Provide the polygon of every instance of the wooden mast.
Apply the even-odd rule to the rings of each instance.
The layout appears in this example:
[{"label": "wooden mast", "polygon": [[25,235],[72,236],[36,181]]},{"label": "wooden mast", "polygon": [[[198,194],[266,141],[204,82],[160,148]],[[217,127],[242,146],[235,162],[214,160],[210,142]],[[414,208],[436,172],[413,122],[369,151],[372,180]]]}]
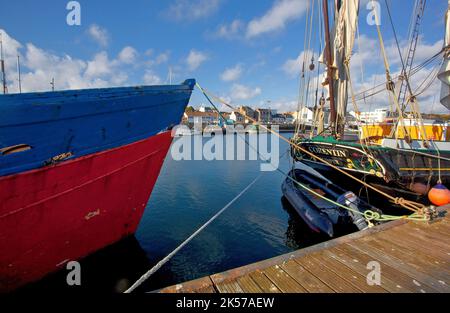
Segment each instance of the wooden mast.
[{"label": "wooden mast", "polygon": [[327,0],[323,0],[324,29],[325,31],[326,52],[327,68],[327,80],[329,88],[330,114],[331,112],[330,122],[332,130],[332,134],[335,135],[336,112],[335,103],[335,98],[333,78],[333,64],[331,48],[331,44],[329,26],[328,8],[328,4]]}]

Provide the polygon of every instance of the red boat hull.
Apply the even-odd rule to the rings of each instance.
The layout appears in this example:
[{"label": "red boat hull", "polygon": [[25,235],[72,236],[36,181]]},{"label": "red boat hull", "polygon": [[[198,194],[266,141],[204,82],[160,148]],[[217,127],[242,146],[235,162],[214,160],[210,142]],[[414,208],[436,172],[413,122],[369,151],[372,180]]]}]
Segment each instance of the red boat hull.
[{"label": "red boat hull", "polygon": [[97,250],[113,243],[135,232],[143,213],[171,143],[172,138],[170,132],[165,132],[147,139],[117,148],[90,155],[55,165],[23,173],[0,178],[0,292],[10,291],[27,283],[38,280],[48,273],[63,268],[68,261],[77,260]]}]

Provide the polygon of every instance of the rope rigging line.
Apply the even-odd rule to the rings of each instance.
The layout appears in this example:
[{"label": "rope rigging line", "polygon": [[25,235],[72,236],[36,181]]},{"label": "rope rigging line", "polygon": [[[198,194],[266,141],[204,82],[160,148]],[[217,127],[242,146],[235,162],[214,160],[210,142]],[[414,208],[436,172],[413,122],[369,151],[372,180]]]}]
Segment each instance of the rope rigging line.
[{"label": "rope rigging line", "polygon": [[224,212],[244,194],[259,180],[263,173],[260,173],[252,182],[237,195],[227,204],[198,229],[184,241],[171,252],[148,271],[137,280],[131,287],[127,289],[124,293],[131,293],[143,283],[157,271],[165,264],[179,251],[192,240]]},{"label": "rope rigging line", "polygon": [[[381,83],[370,88],[364,90],[360,92],[355,95],[356,101],[360,101],[364,99],[365,98],[374,96],[382,92],[386,91],[386,87],[385,89],[386,84],[385,83]],[[437,53],[412,69],[410,74],[409,77],[411,77],[418,73],[423,69],[425,68],[437,59],[445,50],[444,48]],[[394,75],[391,79],[396,80],[400,78],[401,74],[395,76]],[[373,90],[377,90],[372,93],[367,95],[365,94],[368,92]]]},{"label": "rope rigging line", "polygon": [[[397,36],[391,13],[390,6],[389,8],[388,0],[385,0],[388,15],[393,32],[394,37],[402,67],[403,79],[406,83],[407,88],[410,94],[407,103],[411,103],[411,106],[413,113],[417,118],[416,118],[419,124],[418,130],[422,137],[422,141],[426,146],[430,144],[427,138],[426,133],[420,111],[418,102],[416,97],[414,96],[408,75],[406,66],[404,61],[402,55],[399,42]],[[403,103],[399,115],[401,114],[403,115],[407,105]],[[393,95],[397,97],[396,93]]]},{"label": "rope rigging line", "polygon": [[[413,96],[417,97],[421,95],[433,84],[436,79],[439,72],[441,66],[444,60],[440,61],[442,62],[436,64],[435,66],[425,78],[423,81],[416,89]],[[429,80],[429,82],[425,85],[426,81]]]},{"label": "rope rigging line", "polygon": [[[391,99],[395,105],[396,109],[398,113],[398,120],[397,122],[403,130],[405,135],[403,136],[406,138],[410,138],[410,134],[408,130],[405,125],[404,120],[403,112],[398,101],[398,97],[395,92],[395,86],[392,80],[390,72],[390,67],[380,27],[380,20],[377,13],[377,10],[373,9],[373,13],[375,18],[375,24],[380,45],[381,52],[383,59],[385,69],[386,79],[386,89],[387,89]],[[395,133],[390,136],[395,135],[396,141],[398,138],[398,134],[397,127],[395,127],[391,130]],[[375,8],[374,0],[371,0],[372,8]]]},{"label": "rope rigging line", "polygon": [[[278,137],[292,146],[313,158],[338,171],[363,185],[371,189],[387,198],[396,204],[398,204],[407,209],[414,212],[418,212],[424,210],[425,206],[422,204],[399,197],[394,197],[383,191],[371,185],[366,182],[361,180],[331,163],[318,156],[295,143],[271,129],[264,125],[260,125],[260,126]],[[235,110],[234,107],[218,97],[209,93],[198,84],[197,85],[204,94],[208,94],[221,103],[233,110]],[[244,112],[245,117],[253,122],[257,122],[254,118],[250,117]]]},{"label": "rope rigging line", "polygon": [[[343,205],[318,193],[312,189],[302,184],[279,168],[272,165],[274,169],[282,174],[283,176],[288,178],[296,184],[302,188],[324,200],[329,202],[349,211],[351,211],[357,214],[363,215],[367,222],[370,222],[371,220],[380,221],[389,221],[401,219],[405,219],[419,221],[427,221],[430,219],[426,215],[421,213],[415,212],[410,215],[397,216],[382,214],[369,210],[362,212]],[[197,86],[201,91],[212,106],[217,110],[217,106],[213,104],[210,98],[206,93],[204,89],[197,83]],[[256,152],[260,158],[261,158],[266,162],[259,152],[257,148],[253,147],[244,137],[246,144]],[[401,200],[395,203],[397,204],[401,204]],[[286,153],[285,153],[279,158],[282,158]],[[243,135],[237,134],[241,137]],[[275,132],[271,133],[279,134]],[[350,203],[354,204],[353,202]]]},{"label": "rope rigging line", "polygon": [[[307,49],[307,45],[309,45],[308,41],[309,19],[310,11],[311,7],[311,0],[308,1],[305,22],[304,42],[303,45],[303,58],[301,66],[301,73],[299,84],[299,90],[297,106],[297,117],[301,111],[303,111],[304,104],[305,84],[305,68],[309,49]],[[297,124],[296,128],[295,133],[300,133],[300,124]]]},{"label": "rope rigging line", "polygon": [[[405,219],[419,221],[428,221],[430,217],[425,214],[416,212],[415,212],[410,215],[397,216],[382,214],[369,210],[362,212],[343,205],[318,193],[312,189],[302,184],[279,168],[272,165],[276,171],[280,172],[283,176],[288,178],[300,187],[315,195],[324,200],[336,205],[341,208],[351,211],[357,214],[363,215],[367,222],[370,223],[371,220],[380,221],[390,221],[394,220]],[[206,98],[213,106],[217,111],[217,108],[212,102],[210,98],[206,93],[204,89],[197,83],[197,87],[199,88]],[[263,159],[258,150],[254,147],[244,138],[247,145],[254,150]],[[396,202],[396,204],[401,204],[401,201]],[[279,158],[282,158],[285,153]],[[278,137],[283,138],[282,135]],[[356,203],[350,202],[354,205]],[[279,134],[275,132],[271,133]],[[242,135],[238,134],[239,135],[242,137]]]}]

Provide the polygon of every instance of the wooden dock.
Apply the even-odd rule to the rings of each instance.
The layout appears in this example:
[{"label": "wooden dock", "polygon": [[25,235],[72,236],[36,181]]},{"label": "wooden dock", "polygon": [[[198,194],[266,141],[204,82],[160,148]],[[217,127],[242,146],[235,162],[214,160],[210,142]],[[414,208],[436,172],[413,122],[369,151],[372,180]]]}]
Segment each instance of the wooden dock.
[{"label": "wooden dock", "polygon": [[[411,292],[423,293],[436,292],[450,292],[450,221],[448,214],[450,205],[440,209],[440,218],[431,223],[415,222],[401,220],[387,223],[367,230],[352,234],[270,259],[184,283],[178,284],[158,291],[164,293],[308,293],[332,292],[351,293],[380,292],[384,293]],[[368,262],[377,261],[380,267],[381,285],[368,285],[367,278],[373,268],[368,269]]]}]

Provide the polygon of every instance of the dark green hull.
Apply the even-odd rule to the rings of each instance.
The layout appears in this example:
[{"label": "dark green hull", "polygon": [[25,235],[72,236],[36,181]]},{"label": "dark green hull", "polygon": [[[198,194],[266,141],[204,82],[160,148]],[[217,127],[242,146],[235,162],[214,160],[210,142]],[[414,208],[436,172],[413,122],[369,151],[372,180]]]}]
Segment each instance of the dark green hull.
[{"label": "dark green hull", "polygon": [[[343,170],[360,177],[362,176],[371,178],[404,189],[416,191],[415,187],[418,183],[427,186],[432,186],[437,183],[440,169],[441,178],[444,184],[450,183],[450,161],[448,161],[450,154],[448,151],[440,153],[441,158],[440,162],[436,152],[430,150],[426,151],[411,150],[401,149],[402,150],[378,146],[365,146],[355,142],[341,141],[323,137],[318,137],[311,139],[294,139],[295,143],[316,156],[319,157]],[[291,154],[296,161],[300,161],[320,171],[333,171],[334,169],[316,158],[292,146]]]}]

